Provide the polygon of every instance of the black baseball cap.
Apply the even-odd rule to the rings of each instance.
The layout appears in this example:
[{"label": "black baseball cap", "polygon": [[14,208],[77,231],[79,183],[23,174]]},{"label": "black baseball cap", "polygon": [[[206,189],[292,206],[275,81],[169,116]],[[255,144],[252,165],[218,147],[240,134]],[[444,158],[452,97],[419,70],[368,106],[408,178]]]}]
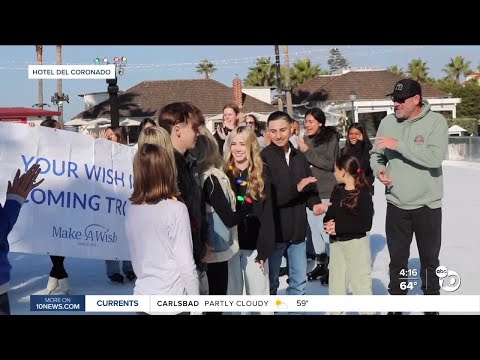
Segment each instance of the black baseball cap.
[{"label": "black baseball cap", "polygon": [[412,79],[403,79],[397,82],[392,93],[385,95],[387,96],[391,96],[393,99],[404,100],[414,96],[418,94],[421,95],[422,93],[421,87],[419,83]]}]

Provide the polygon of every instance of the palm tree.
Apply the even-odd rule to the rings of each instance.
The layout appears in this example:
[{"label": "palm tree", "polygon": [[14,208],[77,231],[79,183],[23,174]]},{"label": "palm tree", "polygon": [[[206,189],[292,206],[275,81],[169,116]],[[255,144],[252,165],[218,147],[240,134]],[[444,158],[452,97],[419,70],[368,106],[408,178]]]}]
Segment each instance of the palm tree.
[{"label": "palm tree", "polygon": [[429,68],[425,65],[427,65],[427,63],[422,61],[419,57],[418,59],[413,59],[408,65],[408,74],[411,79],[418,81],[425,82],[427,78]]},{"label": "palm tree", "polygon": [[217,69],[212,62],[206,59],[204,59],[195,67],[197,68],[196,72],[205,74],[205,79],[209,79],[213,73],[213,72],[217,70]]},{"label": "palm tree", "polygon": [[244,86],[273,86],[275,82],[275,64],[271,63],[270,57],[261,57],[256,59],[255,63],[255,67],[250,67],[247,76],[244,81]]},{"label": "palm tree", "polygon": [[309,58],[304,59],[300,59],[295,62],[291,71],[291,86],[297,86],[308,80],[312,79],[316,77],[320,74],[320,70],[319,65],[312,66]]},{"label": "palm tree", "polygon": [[389,67],[386,69],[402,77],[406,76],[404,71],[403,68],[399,68],[397,65],[393,65]]},{"label": "palm tree", "polygon": [[450,58],[450,63],[448,63],[442,71],[447,74],[447,78],[451,79],[455,79],[456,83],[460,85],[460,76],[463,74],[465,77],[471,71],[470,66],[471,61],[466,61],[464,57],[460,56],[456,56],[455,59]]}]

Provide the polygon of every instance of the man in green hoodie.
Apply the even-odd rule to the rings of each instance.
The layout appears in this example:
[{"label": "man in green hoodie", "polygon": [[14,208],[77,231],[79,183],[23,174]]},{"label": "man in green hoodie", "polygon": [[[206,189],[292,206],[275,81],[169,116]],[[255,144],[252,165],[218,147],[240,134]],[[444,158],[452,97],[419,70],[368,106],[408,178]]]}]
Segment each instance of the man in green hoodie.
[{"label": "man in green hoodie", "polygon": [[396,83],[393,93],[386,95],[392,97],[395,113],[387,116],[381,121],[374,146],[371,152],[370,164],[374,174],[386,187],[387,210],[386,215],[386,229],[387,243],[390,255],[390,282],[388,288],[390,295],[405,295],[408,291],[408,281],[402,278],[415,277],[415,271],[408,271],[408,261],[413,234],[415,234],[421,265],[420,274],[422,281],[422,290],[425,295],[439,295],[439,281],[435,271],[439,264],[439,255],[441,244],[441,226],[442,220],[441,201],[443,194],[442,162],[446,155],[448,144],[448,128],[446,119],[440,114],[431,111],[429,103],[422,99],[422,90],[419,83],[411,79],[403,79]]}]

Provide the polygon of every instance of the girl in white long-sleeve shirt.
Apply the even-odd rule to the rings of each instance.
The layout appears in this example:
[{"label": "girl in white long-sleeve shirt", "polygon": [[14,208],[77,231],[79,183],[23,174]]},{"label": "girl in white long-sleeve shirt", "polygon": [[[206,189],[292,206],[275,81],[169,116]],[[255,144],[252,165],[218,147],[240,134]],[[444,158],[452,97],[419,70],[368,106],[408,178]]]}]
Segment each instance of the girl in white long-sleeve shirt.
[{"label": "girl in white long-sleeve shirt", "polygon": [[130,248],[133,267],[137,277],[134,290],[134,295],[199,295],[199,283],[193,256],[193,250],[189,217],[187,207],[181,202],[176,199],[178,192],[175,168],[166,150],[155,145],[145,143],[136,154],[133,167],[134,177],[134,191],[130,199],[132,203],[127,205],[125,227]]}]

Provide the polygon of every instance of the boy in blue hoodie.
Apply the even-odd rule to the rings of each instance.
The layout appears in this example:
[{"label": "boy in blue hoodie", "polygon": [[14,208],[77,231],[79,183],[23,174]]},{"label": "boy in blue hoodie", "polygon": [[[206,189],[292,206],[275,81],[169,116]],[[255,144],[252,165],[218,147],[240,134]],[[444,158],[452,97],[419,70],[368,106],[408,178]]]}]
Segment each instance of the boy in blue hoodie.
[{"label": "boy in blue hoodie", "polygon": [[11,265],[8,260],[9,245],[7,237],[17,220],[21,208],[31,190],[41,184],[44,179],[37,182],[35,181],[41,170],[39,164],[35,164],[25,173],[21,175],[19,168],[12,182],[8,181],[6,200],[4,207],[0,206],[0,315],[10,315],[10,309],[8,297]]}]

